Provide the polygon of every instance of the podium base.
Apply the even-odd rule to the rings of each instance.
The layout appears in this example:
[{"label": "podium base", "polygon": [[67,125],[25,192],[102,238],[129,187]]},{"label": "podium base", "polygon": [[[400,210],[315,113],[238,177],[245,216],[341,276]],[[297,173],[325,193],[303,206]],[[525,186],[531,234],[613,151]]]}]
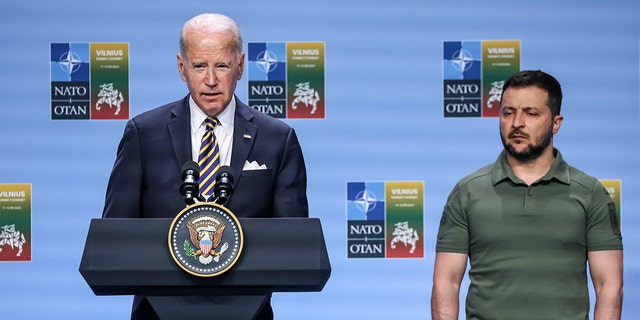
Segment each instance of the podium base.
[{"label": "podium base", "polygon": [[172,320],[213,318],[218,319],[254,319],[268,300],[270,296],[260,295],[252,296],[147,296],[146,298],[161,320]]}]

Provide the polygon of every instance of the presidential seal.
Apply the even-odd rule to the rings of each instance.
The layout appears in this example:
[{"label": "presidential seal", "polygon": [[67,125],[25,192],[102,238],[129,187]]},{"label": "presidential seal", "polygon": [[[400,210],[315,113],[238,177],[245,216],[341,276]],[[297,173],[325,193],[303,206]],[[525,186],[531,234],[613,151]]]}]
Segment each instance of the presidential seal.
[{"label": "presidential seal", "polygon": [[230,269],[237,261],[242,251],[243,243],[243,233],[239,222],[233,213],[223,206],[213,203],[198,203],[185,207],[174,219],[169,230],[168,241],[169,249],[174,260],[180,268],[193,275],[203,277],[210,277],[222,274]]}]

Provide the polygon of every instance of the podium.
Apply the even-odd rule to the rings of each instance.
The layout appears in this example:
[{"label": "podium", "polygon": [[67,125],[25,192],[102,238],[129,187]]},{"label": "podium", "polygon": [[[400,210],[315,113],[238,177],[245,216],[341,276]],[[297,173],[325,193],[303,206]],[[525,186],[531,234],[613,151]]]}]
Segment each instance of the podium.
[{"label": "podium", "polygon": [[233,267],[223,274],[212,277],[199,277],[185,272],[173,260],[168,245],[168,233],[173,219],[92,219],[89,229],[79,269],[82,276],[96,295],[145,295],[161,319],[183,319],[193,316],[201,317],[205,314],[214,314],[221,319],[252,319],[270,298],[273,292],[320,292],[330,277],[331,268],[319,218],[238,218],[244,234],[244,244],[243,251]]}]

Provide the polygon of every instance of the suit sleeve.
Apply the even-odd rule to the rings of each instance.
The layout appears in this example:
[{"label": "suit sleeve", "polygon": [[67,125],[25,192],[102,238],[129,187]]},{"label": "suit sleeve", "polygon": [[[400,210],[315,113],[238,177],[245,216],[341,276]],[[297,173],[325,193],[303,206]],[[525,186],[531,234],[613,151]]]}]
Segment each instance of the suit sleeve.
[{"label": "suit sleeve", "polygon": [[274,188],[274,194],[273,217],[308,217],[307,182],[306,169],[301,147],[294,129],[290,128],[285,143],[284,154],[278,172]]},{"label": "suit sleeve", "polygon": [[134,120],[128,121],[122,138],[118,146],[116,159],[109,180],[106,193],[105,204],[103,211],[103,218],[136,218],[141,217],[141,202],[142,172],[141,153],[139,137],[136,125]]}]

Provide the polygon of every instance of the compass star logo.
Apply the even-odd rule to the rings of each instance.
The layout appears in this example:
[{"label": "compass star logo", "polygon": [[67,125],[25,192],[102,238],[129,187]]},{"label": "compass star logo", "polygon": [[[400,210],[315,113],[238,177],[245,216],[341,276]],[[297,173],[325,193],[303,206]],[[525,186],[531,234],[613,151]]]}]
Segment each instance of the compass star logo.
[{"label": "compass star logo", "polygon": [[259,70],[265,73],[269,73],[273,71],[277,68],[279,62],[277,57],[272,51],[267,50],[260,52],[257,56],[255,61]]},{"label": "compass star logo", "polygon": [[360,191],[356,196],[356,198],[354,202],[358,208],[366,213],[372,211],[376,206],[378,201],[374,193],[371,192],[365,189],[365,190]]},{"label": "compass star logo", "polygon": [[58,64],[62,70],[64,72],[70,76],[70,75],[78,70],[83,62],[80,56],[76,53],[71,51],[67,51],[61,55]]},{"label": "compass star logo", "polygon": [[468,51],[464,49],[460,49],[455,51],[452,56],[450,61],[454,68],[459,71],[466,71],[470,69],[474,63],[474,59],[472,54]]},{"label": "compass star logo", "polygon": [[385,182],[347,182],[347,214],[348,220],[357,221],[377,221],[384,220],[385,212]]},{"label": "compass star logo", "polygon": [[50,73],[52,82],[87,82],[87,86],[90,79],[90,43],[51,43],[50,48],[51,65]]}]

